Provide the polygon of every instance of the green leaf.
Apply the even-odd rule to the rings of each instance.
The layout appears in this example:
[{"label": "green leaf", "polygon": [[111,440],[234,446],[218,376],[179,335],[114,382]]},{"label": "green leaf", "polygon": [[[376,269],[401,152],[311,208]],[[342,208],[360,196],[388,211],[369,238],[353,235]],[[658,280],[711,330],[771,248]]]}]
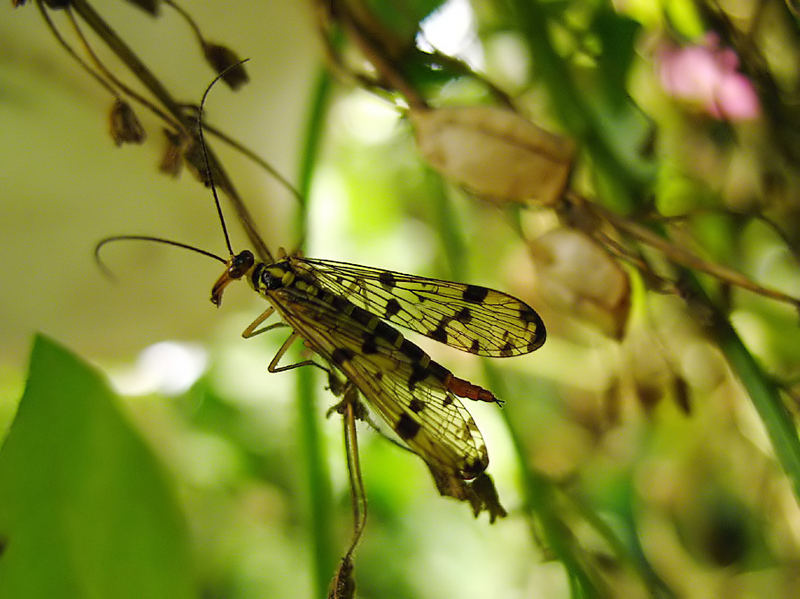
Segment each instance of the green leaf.
[{"label": "green leaf", "polygon": [[405,0],[390,2],[382,0],[366,0],[365,5],[374,17],[378,19],[382,25],[391,31],[401,40],[406,40],[411,44],[419,29],[419,23],[443,4],[445,0]]},{"label": "green leaf", "polygon": [[623,105],[628,99],[628,86],[627,81],[632,61],[635,55],[635,42],[640,29],[639,24],[633,20],[620,15],[609,9],[597,11],[592,26],[593,31],[600,38],[602,53],[598,58],[598,80],[606,89],[606,98],[614,105]]},{"label": "green leaf", "polygon": [[5,549],[0,557],[0,597],[29,598],[181,598],[194,596],[186,525],[168,485],[164,471],[140,437],[121,414],[114,397],[99,374],[49,339],[38,335],[32,352],[28,382],[14,421],[0,453],[0,538]]}]

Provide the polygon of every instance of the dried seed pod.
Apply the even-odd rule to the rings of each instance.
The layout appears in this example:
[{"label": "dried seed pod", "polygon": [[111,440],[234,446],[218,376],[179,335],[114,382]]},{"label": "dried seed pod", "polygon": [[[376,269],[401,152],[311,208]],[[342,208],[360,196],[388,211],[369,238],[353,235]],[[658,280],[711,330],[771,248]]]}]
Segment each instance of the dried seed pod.
[{"label": "dried seed pod", "polygon": [[415,129],[419,149],[425,160],[446,178],[479,194],[502,200],[531,201],[541,204],[551,204],[557,201],[566,186],[574,152],[573,144],[569,140],[548,132],[513,112],[495,107],[471,107],[443,108],[431,110],[412,110],[410,117]]},{"label": "dried seed pod", "polygon": [[185,136],[167,129],[163,129],[166,141],[161,160],[159,164],[159,170],[164,173],[173,177],[178,177],[182,169],[183,160],[183,156],[188,140]]},{"label": "dried seed pod", "polygon": [[[228,185],[228,179],[224,175],[215,161],[213,155],[209,154],[210,163],[206,161],[206,157],[203,152],[201,145],[194,140],[188,139],[183,147],[183,156],[184,162],[193,176],[205,186],[209,187],[213,181],[217,188],[230,196],[234,194]],[[211,168],[211,178],[209,178],[209,168]]]},{"label": "dried seed pod", "polygon": [[145,132],[138,118],[129,104],[118,98],[113,103],[110,113],[110,133],[116,145],[120,146],[124,143],[132,143],[141,144],[144,140],[146,136]]},{"label": "dried seed pod", "polygon": [[630,307],[630,288],[627,274],[607,252],[587,235],[574,229],[561,228],[550,231],[530,242],[530,248],[537,271],[540,293],[552,305],[592,323],[609,336],[619,338],[623,335]]},{"label": "dried seed pod", "polygon": [[242,85],[250,81],[241,59],[232,50],[225,46],[203,41],[203,51],[206,59],[217,73],[223,73],[222,78],[228,85],[232,89],[236,90]]}]

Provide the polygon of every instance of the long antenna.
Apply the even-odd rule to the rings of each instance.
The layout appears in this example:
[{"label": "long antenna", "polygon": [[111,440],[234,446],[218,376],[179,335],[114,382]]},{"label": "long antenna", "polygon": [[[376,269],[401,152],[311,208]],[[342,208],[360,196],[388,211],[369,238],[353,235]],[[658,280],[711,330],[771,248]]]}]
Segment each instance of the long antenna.
[{"label": "long antenna", "polygon": [[213,179],[208,152],[206,147],[203,129],[203,115],[205,102],[208,95],[213,86],[230,70],[239,66],[250,59],[244,59],[234,64],[230,65],[217,75],[207,87],[202,97],[198,113],[198,120],[199,138],[205,165],[207,178],[209,182],[222,228],[227,248],[231,256],[234,255],[222,209],[217,190]]},{"label": "long antenna", "polygon": [[100,249],[108,243],[123,240],[141,240],[155,242],[182,248],[201,254],[214,259],[226,265],[228,261],[217,255],[202,249],[183,243],[159,237],[140,235],[118,235],[105,238],[98,242],[95,247],[94,254],[96,262],[103,273],[112,280],[115,278],[100,257]]}]

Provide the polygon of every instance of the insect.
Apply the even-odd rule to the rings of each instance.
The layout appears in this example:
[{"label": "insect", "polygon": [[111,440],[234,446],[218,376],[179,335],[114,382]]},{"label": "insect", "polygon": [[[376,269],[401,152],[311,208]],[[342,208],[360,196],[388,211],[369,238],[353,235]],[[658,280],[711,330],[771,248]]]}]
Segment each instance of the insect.
[{"label": "insect", "polygon": [[[478,286],[416,276],[342,262],[288,256],[271,264],[256,261],[247,249],[228,260],[226,270],[212,288],[212,303],[220,305],[224,288],[233,280],[243,279],[271,304],[242,334],[246,339],[285,324],[294,330],[268,366],[270,373],[315,362],[309,360],[281,368],[278,362],[298,336],[305,344],[357,386],[367,401],[391,427],[397,435],[431,465],[470,480],[484,470],[488,463],[486,448],[476,424],[457,397],[500,403],[491,392],[457,377],[397,330],[394,323],[456,348],[483,356],[500,357],[524,354],[539,348],[545,340],[545,328],[538,314],[524,302],[503,293]],[[276,311],[283,322],[259,328],[262,323]]]},{"label": "insect", "polygon": [[[366,400],[404,442],[434,468],[471,480],[488,466],[487,450],[476,424],[458,397],[479,401],[501,403],[490,391],[457,377],[391,325],[398,325],[454,347],[480,356],[501,357],[521,355],[536,350],[545,341],[545,327],[539,315],[525,303],[509,295],[483,287],[401,273],[349,263],[287,255],[271,263],[257,261],[248,249],[225,258],[187,245],[158,238],[131,235],[105,238],[97,245],[97,252],[104,244],[121,239],[136,239],[167,243],[202,253],[227,265],[212,288],[211,301],[220,307],[224,290],[234,280],[244,280],[271,305],[241,333],[246,339],[286,325],[293,329],[268,366],[268,372],[275,373],[306,365],[324,366],[310,359],[281,367],[280,360],[298,337],[315,353],[355,384]],[[276,312],[282,321],[263,325]]]},{"label": "insect", "polygon": [[[133,235],[113,236],[100,241],[94,250],[99,263],[99,250],[104,244],[124,239],[147,240],[177,246],[206,255],[225,264],[225,270],[212,287],[211,302],[220,307],[225,287],[235,280],[245,280],[270,306],[241,333],[247,339],[282,326],[292,331],[267,367],[272,374],[307,365],[339,370],[408,447],[418,454],[435,471],[464,480],[474,479],[486,469],[489,457],[480,431],[458,397],[479,401],[501,403],[490,391],[458,377],[398,331],[394,324],[472,354],[490,357],[518,356],[534,351],[544,343],[547,332],[539,315],[526,303],[507,294],[480,286],[417,276],[343,262],[282,255],[277,260],[257,261],[249,249],[234,254],[215,186],[211,187],[230,257],[226,259],[192,246],[156,237]],[[282,357],[299,337],[325,364],[310,359],[289,365],[278,365]],[[202,150],[208,166],[208,158],[201,125],[199,129]],[[274,313],[281,321],[264,325]]]}]

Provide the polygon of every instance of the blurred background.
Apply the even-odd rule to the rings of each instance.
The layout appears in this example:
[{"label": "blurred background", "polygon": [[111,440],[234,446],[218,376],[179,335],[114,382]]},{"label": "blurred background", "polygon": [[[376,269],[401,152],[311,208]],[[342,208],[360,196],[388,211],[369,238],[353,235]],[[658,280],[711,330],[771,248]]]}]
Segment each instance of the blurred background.
[{"label": "blurred background", "polygon": [[[235,91],[220,83],[210,92],[204,119],[257,154],[309,196],[304,204],[260,167],[214,137],[209,141],[271,251],[303,249],[308,255],[490,286],[522,298],[541,314],[549,330],[546,345],[527,356],[486,362],[427,340],[413,339],[456,374],[494,390],[506,407],[468,404],[489,448],[490,471],[509,516],[490,525],[485,514],[474,520],[468,505],[439,496],[423,463],[360,424],[359,442],[370,517],[354,561],[358,597],[796,597],[800,556],[800,457],[795,426],[800,376],[798,206],[800,18],[792,2],[613,2],[356,1],[337,3],[294,2],[181,4],[205,37],[247,59],[249,82]],[[150,234],[227,254],[210,192],[186,169],[176,177],[158,170],[167,143],[162,119],[130,100],[147,138],[140,144],[114,144],[108,117],[114,98],[62,48],[41,15],[44,10],[75,51],[86,57],[66,12],[33,3],[0,9],[0,231],[5,253],[0,268],[0,434],[10,429],[23,391],[33,333],[42,332],[98,368],[119,396],[116,404],[159,463],[185,529],[193,597],[321,597],[350,539],[351,509],[340,419],[324,414],[335,401],[323,377],[311,372],[312,404],[299,401],[296,371],[270,375],[265,368],[287,335],[281,330],[244,341],[240,333],[265,307],[245,285],[231,286],[219,310],[208,299],[221,265],[200,256],[154,243],[122,242],[104,247],[103,258],[116,280],[105,278],[91,255],[98,240],[114,234]],[[470,135],[453,142],[462,153],[479,152],[484,131],[524,131],[531,122],[553,134],[563,152],[543,151],[550,175],[524,178],[541,164],[524,151],[497,179],[521,178],[536,197],[501,192],[437,163],[419,116],[448,106],[504,107],[516,121],[481,113],[464,121]],[[187,20],[166,2],[154,17],[137,2],[107,1],[90,4],[179,103],[196,105],[214,75]],[[152,99],[92,26],[76,1],[74,11],[90,46],[113,74]],[[235,251],[252,246],[228,202],[222,197]],[[518,144],[543,142],[545,134],[533,129]]]}]

